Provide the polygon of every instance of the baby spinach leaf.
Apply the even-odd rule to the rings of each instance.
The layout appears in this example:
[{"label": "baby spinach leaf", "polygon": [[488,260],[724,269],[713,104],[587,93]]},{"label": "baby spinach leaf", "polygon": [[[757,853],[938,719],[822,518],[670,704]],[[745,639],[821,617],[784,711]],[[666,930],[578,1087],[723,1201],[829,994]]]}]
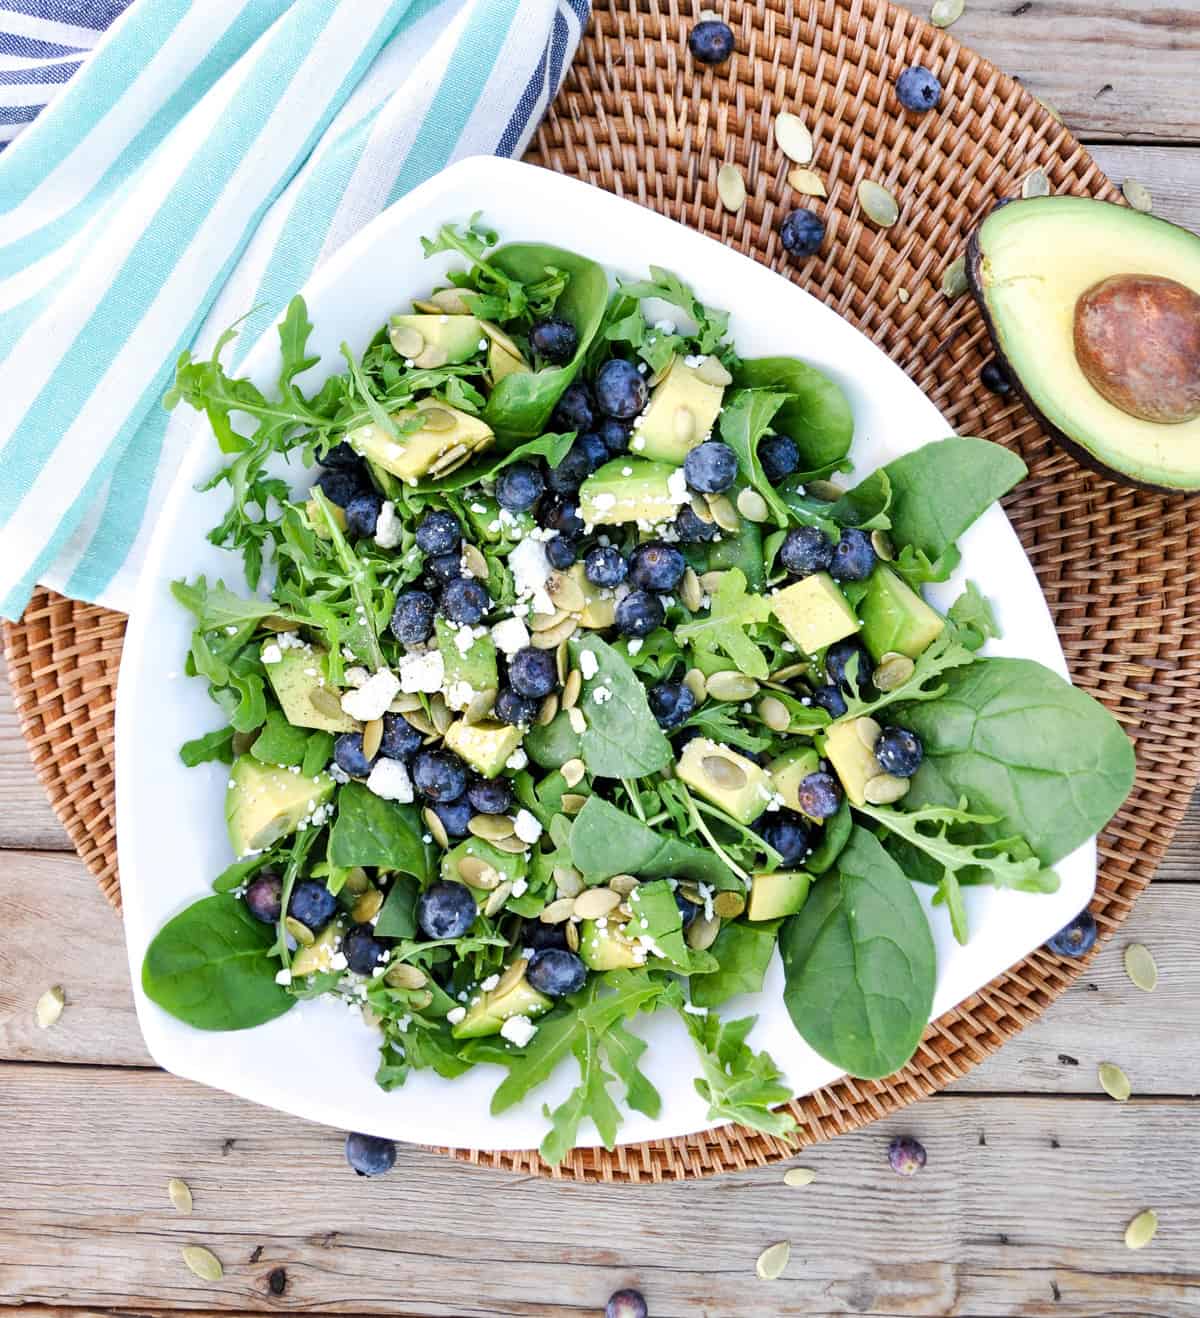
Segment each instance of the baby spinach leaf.
[{"label": "baby spinach leaf", "polygon": [[826,821],[821,834],[819,842],[805,862],[805,868],[814,875],[824,874],[832,867],[849,839],[853,824],[853,818],[848,801],[843,796],[836,814]]},{"label": "baby spinach leaf", "polygon": [[254,919],[239,899],[222,893],[198,900],[163,925],[147,949],[142,968],[142,987],[148,997],[178,1019],[202,1030],[238,1030],[257,1026],[285,1013],[295,1002],[275,981],[276,963],[268,955],[275,929]]},{"label": "baby spinach leaf", "polygon": [[205,734],[182,745],[179,752],[182,762],[188,767],[194,767],[202,763],[215,760],[230,765],[234,757],[231,744],[236,730],[231,726],[225,726]]},{"label": "baby spinach leaf", "polygon": [[389,868],[410,875],[423,882],[432,876],[435,860],[434,848],[422,841],[425,832],[416,807],[385,800],[371,792],[361,783],[351,782],[341,787],[338,794],[337,817],[330,833],[328,855],[331,863],[344,869],[357,866]]},{"label": "baby spinach leaf", "polygon": [[776,944],[780,921],[763,922],[728,922],[723,925],[710,951],[718,963],[718,970],[691,980],[691,1001],[697,1006],[714,1007],[741,993],[759,992]]},{"label": "baby spinach leaf", "polygon": [[409,939],[415,938],[417,933],[416,908],[419,892],[417,884],[406,876],[396,876],[375,924],[375,933],[382,937]]},{"label": "baby spinach leaf", "polygon": [[726,1120],[788,1140],[796,1129],[796,1122],[790,1113],[772,1111],[773,1107],[788,1102],[793,1096],[776,1064],[766,1051],[755,1054],[745,1041],[757,1018],[751,1017],[725,1022],[712,1012],[705,1015],[682,1012],[682,1017],[702,1062],[702,1077],[695,1080],[696,1091],[709,1103],[709,1120]]},{"label": "baby spinach leaf", "polygon": [[569,643],[573,664],[579,668],[581,655],[587,650],[595,657],[598,666],[594,675],[584,680],[578,705],[586,720],[587,727],[580,737],[580,753],[590,773],[607,778],[637,778],[656,772],[674,760],[672,748],[649,708],[645,689],[623,657],[595,633],[580,637],[578,633]]},{"label": "baby spinach leaf", "polygon": [[962,643],[972,650],[979,650],[988,639],[1001,637],[1001,633],[990,602],[982,594],[974,581],[968,581],[964,591],[950,607],[947,616],[957,626]]},{"label": "baby spinach leaf", "polygon": [[772,419],[787,400],[787,394],[762,390],[740,389],[726,396],[719,421],[722,440],[736,453],[743,477],[764,499],[777,525],[784,528],[789,522],[788,509],[764,474],[758,455],[758,442],[770,430]]},{"label": "baby spinach leaf", "polygon": [[650,938],[658,951],[681,975],[703,975],[717,970],[717,961],[708,952],[690,949],[684,938],[681,913],[670,884],[664,878],[640,884],[629,898],[633,919],[629,927],[633,934]]},{"label": "baby spinach leaf", "polygon": [[800,360],[788,356],[742,360],[734,370],[735,383],[739,388],[770,389],[790,396],[775,416],[775,430],[793,438],[799,449],[802,467],[807,471],[841,463],[847,456],[853,439],[854,423],[852,410],[844,392],[832,379]]},{"label": "baby spinach leaf", "polygon": [[856,826],[832,873],[814,886],[803,910],[785,922],[779,939],[786,976],[785,1003],[798,1032],[822,1056],[859,1078],[881,1078],[903,1066],[915,1051],[930,1014],[936,977],[936,953],[925,915],[902,871],[871,834]]},{"label": "baby spinach leaf", "polygon": [[309,730],[292,725],[279,709],[271,709],[262,730],[250,749],[251,755],[261,762],[284,767],[300,766],[304,762],[309,740]]},{"label": "baby spinach leaf", "polygon": [[332,758],[334,743],[334,739],[331,733],[317,730],[310,733],[307,740],[303,759],[301,765],[301,775],[307,777],[313,777],[324,770]]},{"label": "baby spinach leaf", "polygon": [[747,594],[747,579],[738,567],[722,572],[721,580],[712,592],[708,614],[675,629],[677,638],[688,641],[698,650],[711,654],[724,653],[736,669],[750,677],[765,679],[769,672],[766,660],[758,646],[746,633],[746,628],[766,621],[771,616],[771,602],[764,596]]},{"label": "baby spinach leaf", "polygon": [[892,524],[889,512],[892,501],[891,483],[886,469],[879,469],[828,507],[828,516],[841,527],[855,527],[866,530],[888,530]]},{"label": "baby spinach leaf", "polygon": [[762,592],[766,581],[761,528],[757,524],[744,520],[737,534],[724,534],[720,540],[706,546],[691,546],[687,548],[696,551],[701,565],[693,564],[698,572],[737,569],[743,573],[751,592]]}]

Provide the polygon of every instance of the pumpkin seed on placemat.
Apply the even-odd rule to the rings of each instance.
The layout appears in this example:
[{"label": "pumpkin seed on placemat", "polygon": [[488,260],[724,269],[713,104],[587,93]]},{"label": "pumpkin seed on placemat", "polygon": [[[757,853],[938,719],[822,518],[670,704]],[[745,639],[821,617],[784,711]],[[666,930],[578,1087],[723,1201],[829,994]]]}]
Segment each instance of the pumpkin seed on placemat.
[{"label": "pumpkin seed on placemat", "polygon": [[785,156],[797,165],[808,165],[813,159],[814,145],[811,133],[802,120],[795,114],[785,112],[778,114],[775,120],[775,134],[777,143]]},{"label": "pumpkin seed on placemat", "polygon": [[1039,167],[1029,173],[1023,181],[1021,191],[1022,197],[1026,199],[1050,195],[1051,190],[1050,181],[1044,170]]},{"label": "pumpkin seed on placemat", "polygon": [[827,195],[826,187],[821,179],[813,170],[802,167],[795,167],[788,172],[787,181],[791,187],[802,194],[824,199]]},{"label": "pumpkin seed on placemat", "polygon": [[943,273],[941,284],[941,290],[945,296],[951,299],[955,299],[967,292],[969,286],[966,271],[966,264],[965,257],[960,256],[947,267]]},{"label": "pumpkin seed on placemat", "polygon": [[39,998],[35,1006],[35,1020],[40,1029],[47,1029],[56,1023],[61,1017],[65,1003],[65,995],[61,986],[55,985],[45,991]]},{"label": "pumpkin seed on placemat", "polygon": [[890,191],[873,180],[863,180],[858,186],[858,199],[864,215],[873,223],[882,228],[888,228],[895,224],[899,217],[899,207],[896,199]]},{"label": "pumpkin seed on placemat", "polygon": [[717,175],[717,191],[722,204],[730,211],[737,212],[744,206],[747,194],[745,182],[740,169],[734,164],[727,163],[721,166]]},{"label": "pumpkin seed on placemat", "polygon": [[1127,975],[1135,986],[1146,992],[1152,992],[1156,987],[1158,979],[1157,965],[1150,951],[1143,944],[1135,943],[1127,947],[1124,954],[1124,963]]},{"label": "pumpkin seed on placemat", "polygon": [[943,28],[949,27],[961,17],[965,10],[965,0],[934,0],[930,15],[930,22],[934,27]]}]

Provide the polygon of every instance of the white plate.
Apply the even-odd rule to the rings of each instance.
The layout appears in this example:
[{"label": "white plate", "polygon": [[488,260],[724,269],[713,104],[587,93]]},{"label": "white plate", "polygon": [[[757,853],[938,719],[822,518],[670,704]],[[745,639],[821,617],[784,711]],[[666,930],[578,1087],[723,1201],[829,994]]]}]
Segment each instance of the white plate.
[{"label": "white plate", "polygon": [[[421,1072],[392,1094],[374,1086],[378,1036],[343,1006],[305,1002],[269,1025],[245,1032],[212,1034],[189,1028],[150,1002],[140,990],[140,968],[147,943],[165,920],[210,890],[211,879],[231,861],[221,810],[228,771],[218,764],[187,770],[178,759],[178,745],[220,722],[201,682],[177,677],[190,639],[190,618],[168,594],[171,579],[203,573],[241,589],[240,559],[211,547],[204,536],[225,512],[227,489],[201,496],[193,488],[219,462],[215,442],[196,442],[164,507],[125,640],[117,710],[118,843],[126,931],[138,1016],[148,1046],[157,1063],[178,1074],[315,1121],[416,1142],[487,1149],[534,1147],[546,1131],[541,1105],[561,1101],[574,1079],[568,1066],[524,1104],[496,1119],[487,1110],[502,1071],[485,1065],[452,1082]],[[692,284],[702,301],[731,310],[733,339],[743,356],[794,354],[835,377],[852,402],[857,426],[853,455],[858,475],[952,430],[937,410],[889,359],[846,321],[785,279],[718,243],[630,202],[545,170],[489,157],[456,163],[385,212],[335,255],[304,289],[320,361],[300,382],[309,390],[345,365],[337,352],[342,339],[360,350],[386,317],[431,287],[450,261],[422,259],[419,237],[480,210],[505,240],[546,241],[582,251],[611,270],[641,277],[650,263],[668,267]],[[1095,846],[1090,842],[1060,864],[1061,889],[1050,897],[968,888],[969,947],[956,946],[943,911],[930,915],[939,954],[934,1015],[950,1008],[1043,942],[1086,904],[1095,886]],[[969,574],[994,603],[1005,636],[990,652],[1027,656],[1065,674],[1063,655],[1035,575],[1002,511],[994,506],[962,539],[964,570],[934,594],[944,609]],[[677,1136],[709,1126],[705,1106],[694,1091],[695,1056],[680,1022],[665,1016],[640,1019],[635,1028],[651,1042],[644,1065],[665,1099],[658,1121],[630,1111],[620,1131],[623,1142]],[[723,1015],[759,1014],[751,1044],[770,1051],[799,1095],[830,1082],[840,1073],[807,1047],[791,1025],[781,999],[782,971],[777,956],[762,994],[728,1003]],[[265,336],[245,362],[245,373],[269,391],[279,365],[274,333]],[[580,1142],[598,1142],[589,1125]],[[918,890],[928,910],[930,891]]]}]

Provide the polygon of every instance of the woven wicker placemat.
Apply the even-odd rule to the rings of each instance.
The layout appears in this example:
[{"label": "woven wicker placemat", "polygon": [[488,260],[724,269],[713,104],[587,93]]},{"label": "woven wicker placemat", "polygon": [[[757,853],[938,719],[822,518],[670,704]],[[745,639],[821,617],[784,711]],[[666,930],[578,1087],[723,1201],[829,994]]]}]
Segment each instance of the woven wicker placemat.
[{"label": "woven wicker placemat", "polygon": [[[692,11],[672,0],[600,5],[560,95],[527,158],[641,202],[763,261],[838,310],[889,353],[926,391],[961,433],[982,435],[1019,449],[1032,474],[1005,504],[1046,593],[1076,683],[1105,702],[1136,742],[1139,768],[1134,793],[1100,841],[1101,868],[1093,908],[1104,938],[1112,934],[1154,872],[1189,801],[1198,769],[1200,654],[1200,536],[1200,504],[1120,487],[1081,469],[1049,443],[1019,404],[989,395],[976,381],[990,350],[982,320],[968,297],[949,302],[939,291],[942,273],[995,200],[1018,193],[1024,176],[1040,165],[1055,191],[1120,199],[1088,154],[1044,107],[977,55],[885,0],[726,0],[720,8],[737,33],[737,54],[718,71],[701,69],[685,53]],[[124,619],[40,590],[20,625],[6,626],[4,637],[15,700],[38,773],[73,842],[112,903],[119,907],[113,808],[113,708]],[[911,1065],[887,1081],[842,1080],[792,1104],[805,1144],[854,1129],[948,1084],[1038,1016],[1083,968],[1039,951],[931,1025]],[[678,1179],[768,1163],[794,1152],[777,1141],[737,1127],[672,1140],[573,1153],[553,1175],[583,1180],[632,1181]],[[794,264],[781,249],[777,221],[802,199],[785,184],[789,165],[773,142],[772,121],[785,108],[801,114],[817,140],[813,167],[828,187],[828,237],[821,255]],[[899,112],[891,86],[900,69],[917,62],[934,69],[946,87],[942,110],[918,119]],[[901,200],[901,222],[886,232],[864,224],[855,199],[858,181],[878,179]],[[742,166],[750,196],[737,216],[722,210],[715,190],[716,169],[727,160]],[[548,1173],[536,1152],[484,1153],[454,1149],[455,1158],[527,1173]]]}]

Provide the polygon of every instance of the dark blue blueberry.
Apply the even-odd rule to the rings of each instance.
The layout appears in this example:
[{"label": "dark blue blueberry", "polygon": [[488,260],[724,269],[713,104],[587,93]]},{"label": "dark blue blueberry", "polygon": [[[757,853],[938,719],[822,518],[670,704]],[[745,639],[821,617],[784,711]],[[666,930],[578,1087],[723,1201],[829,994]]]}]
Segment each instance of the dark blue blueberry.
[{"label": "dark blue blueberry", "polygon": [[815,772],[806,776],[798,786],[798,801],[801,812],[808,817],[817,820],[822,820],[832,817],[840,807],[842,796],[840,784],[834,775],[827,772]]},{"label": "dark blue blueberry", "polygon": [[351,926],[342,940],[341,952],[345,955],[349,970],[359,975],[370,975],[374,969],[383,962],[387,948],[384,943],[375,937],[373,928],[370,924],[362,923]]},{"label": "dark blue blueberry", "polygon": [[420,897],[417,904],[417,922],[422,932],[430,939],[455,939],[464,936],[474,923],[478,913],[476,901],[471,889],[464,884],[450,880],[440,880],[431,885]]},{"label": "dark blue blueberry", "polygon": [[279,875],[271,873],[264,873],[257,876],[247,884],[244,894],[244,900],[250,914],[256,919],[264,923],[272,924],[277,921],[281,912],[281,896],[282,884]]},{"label": "dark blue blueberry", "polygon": [[396,1159],[396,1144],[389,1139],[358,1133],[349,1133],[346,1138],[345,1153],[350,1167],[360,1176],[379,1176],[391,1170]]},{"label": "dark blue blueberry", "polygon": [[324,883],[313,880],[301,880],[294,885],[289,902],[288,914],[313,931],[319,930],[331,920],[337,907],[336,897],[328,891]]},{"label": "dark blue blueberry", "polygon": [[546,557],[552,568],[561,571],[568,569],[576,562],[578,555],[578,544],[573,538],[557,535],[544,542]]},{"label": "dark blue blueberry", "polygon": [[924,1146],[914,1138],[909,1136],[901,1136],[893,1139],[889,1144],[888,1153],[889,1164],[896,1173],[905,1176],[911,1176],[926,1165],[927,1155]]},{"label": "dark blue blueberry", "polygon": [[660,727],[666,730],[672,730],[682,724],[694,710],[697,702],[692,690],[681,682],[662,682],[648,691],[647,696],[649,707]]},{"label": "dark blue blueberry", "polygon": [[423,735],[406,720],[402,714],[388,712],[383,715],[383,730],[380,745],[380,754],[387,758],[397,760],[407,760],[418,751],[424,740]]},{"label": "dark blue blueberry", "polygon": [[524,922],[519,945],[535,951],[547,949],[563,949],[567,948],[565,923],[553,925],[535,919]]},{"label": "dark blue blueberry", "polygon": [[535,504],[545,488],[545,482],[539,469],[530,462],[515,462],[501,472],[496,483],[496,499],[502,507],[512,512],[521,512],[529,509]]},{"label": "dark blue blueberry", "polygon": [[345,507],[346,533],[352,537],[359,538],[373,536],[383,502],[381,494],[373,490],[358,493]]},{"label": "dark blue blueberry", "polygon": [[587,458],[589,466],[589,474],[605,464],[609,459],[608,449],[603,440],[598,433],[592,432],[580,436],[573,447],[580,447]]},{"label": "dark blue blueberry", "polygon": [[697,737],[703,735],[697,727],[685,727],[673,735],[672,744],[677,758],[688,744]]},{"label": "dark blue blueberry", "polygon": [[645,379],[633,363],[622,358],[613,358],[602,366],[596,374],[594,385],[595,398],[600,411],[606,415],[626,422],[637,416],[645,408],[648,398],[648,387]]},{"label": "dark blue blueberry", "polygon": [[687,566],[682,553],[675,547],[662,542],[652,541],[638,546],[631,554],[628,577],[631,585],[638,590],[662,593],[672,591],[679,585]]},{"label": "dark blue blueberry", "polygon": [[329,501],[338,506],[344,508],[363,490],[363,479],[359,471],[339,468],[331,468],[320,473],[315,482]]},{"label": "dark blue blueberry", "polygon": [[799,469],[800,460],[799,449],[790,437],[782,435],[769,435],[759,443],[757,451],[760,464],[767,481],[774,485],[782,481]]},{"label": "dark blue blueberry", "polygon": [[417,528],[416,535],[416,543],[423,553],[430,556],[445,554],[459,549],[462,537],[461,525],[453,514],[445,510],[429,510],[423,517]]},{"label": "dark blue blueberry", "polygon": [[797,208],[789,213],[784,219],[780,227],[781,242],[787,252],[796,256],[808,256],[816,253],[823,243],[826,231],[825,222],[814,212],[804,208]]},{"label": "dark blue blueberry", "polygon": [[1089,911],[1085,909],[1047,941],[1046,947],[1058,954],[1071,957],[1080,957],[1090,950],[1097,938],[1097,928],[1095,920]]},{"label": "dark blue blueberry", "polygon": [[875,746],[875,757],[884,771],[896,777],[908,778],[915,774],[923,759],[923,746],[916,734],[907,729],[899,727],[887,727],[882,732]]},{"label": "dark blue blueberry", "polygon": [[848,708],[845,698],[837,685],[824,685],[815,689],[811,695],[812,704],[817,707],[826,710],[833,719],[839,718],[846,714]]},{"label": "dark blue blueberry", "polygon": [[557,531],[561,535],[575,540],[584,534],[584,524],[578,513],[578,504],[573,497],[565,497],[551,501],[543,506],[539,513],[539,519],[544,529]]},{"label": "dark blue blueberry", "polygon": [[592,470],[591,457],[586,449],[576,440],[557,465],[549,468],[546,483],[551,493],[561,496],[573,495]]},{"label": "dark blue blueberry", "polygon": [[615,620],[618,631],[623,635],[636,638],[647,636],[664,622],[665,611],[658,596],[642,590],[635,590],[620,601],[615,608]]},{"label": "dark blue blueberry", "polygon": [[508,779],[501,777],[489,779],[478,779],[469,784],[467,791],[467,798],[472,808],[478,813],[495,815],[506,814],[513,804],[513,793],[511,784]]},{"label": "dark blue blueberry", "polygon": [[555,948],[536,951],[530,960],[526,973],[527,981],[533,988],[549,997],[561,997],[578,991],[586,981],[587,970],[583,961],[572,951]]},{"label": "dark blue blueberry", "polygon": [[363,751],[363,735],[357,732],[348,732],[337,736],[334,745],[334,762],[346,773],[355,778],[366,778],[370,773],[374,760],[368,760]]},{"label": "dark blue blueberry", "polygon": [[467,776],[463,762],[453,752],[442,750],[421,750],[413,760],[413,781],[418,791],[429,800],[436,802],[450,802],[465,792]]},{"label": "dark blue blueberry", "polygon": [[631,428],[628,424],[613,417],[605,417],[599,424],[596,432],[604,443],[610,457],[616,457],[628,450],[631,434]]},{"label": "dark blue blueberry", "polygon": [[689,48],[694,58],[700,63],[711,66],[719,65],[729,59],[734,49],[734,35],[730,26],[720,19],[707,19],[698,23],[692,28],[688,41]]},{"label": "dark blue blueberry", "polygon": [[436,608],[433,597],[425,591],[411,590],[402,594],[397,598],[389,625],[394,636],[403,644],[409,646],[424,643],[433,633]]},{"label": "dark blue blueberry", "polygon": [[[831,683],[844,693],[854,693],[865,694],[869,686],[873,670],[869,656],[861,641],[856,637],[835,642],[827,648],[825,659],[826,673]],[[857,667],[852,661],[857,660]]]},{"label": "dark blue blueberry", "polygon": [[1010,377],[998,360],[994,359],[984,365],[980,374],[981,383],[990,391],[1000,396],[1006,396],[1011,392],[1012,384]]},{"label": "dark blue blueberry", "polygon": [[553,652],[528,646],[519,650],[509,658],[508,673],[510,684],[518,694],[533,699],[540,700],[557,688],[557,666]]},{"label": "dark blue blueberry", "polygon": [[840,581],[859,581],[867,578],[876,566],[877,556],[872,546],[870,536],[867,532],[857,529],[844,529],[838,542],[834,547],[832,561],[829,568],[830,575]]},{"label": "dark blue blueberry", "polygon": [[896,91],[899,100],[906,109],[916,112],[923,113],[938,107],[941,101],[943,89],[940,81],[932,72],[921,66],[912,66],[902,72],[896,82]]},{"label": "dark blue blueberry", "polygon": [[610,546],[596,546],[588,552],[584,561],[584,570],[587,580],[598,586],[612,588],[624,581],[628,573],[629,564],[617,548]]},{"label": "dark blue blueberry", "polygon": [[503,688],[498,693],[492,712],[495,718],[511,726],[531,726],[538,715],[540,702],[520,695],[510,688]]},{"label": "dark blue blueberry", "polygon": [[682,917],[683,925],[685,929],[692,924],[702,908],[685,897],[678,887],[674,891],[674,896],[677,907]]},{"label": "dark blue blueberry", "polygon": [[578,334],[572,322],[560,317],[548,317],[535,323],[529,333],[530,345],[537,357],[544,362],[555,365],[561,365],[571,360],[578,346]]},{"label": "dark blue blueberry", "polygon": [[834,545],[827,535],[817,527],[803,526],[789,530],[779,550],[779,561],[789,574],[803,578],[829,569],[833,559]]},{"label": "dark blue blueberry", "polygon": [[441,594],[440,611],[449,621],[462,625],[474,625],[479,623],[491,606],[492,601],[485,585],[475,577],[460,577],[446,583]]},{"label": "dark blue blueberry", "polygon": [[469,822],[474,812],[466,794],[449,801],[435,801],[430,806],[441,822],[448,837],[456,839],[467,837],[469,833]]},{"label": "dark blue blueberry", "polygon": [[428,557],[425,561],[425,566],[431,577],[439,582],[444,583],[462,576],[462,557],[460,551],[456,550],[445,554]]},{"label": "dark blue blueberry", "polygon": [[359,473],[365,480],[365,462],[361,455],[354,450],[348,442],[342,441],[332,447],[321,461],[322,466],[333,469],[351,470]]},{"label": "dark blue blueberry", "polygon": [[587,386],[581,381],[574,381],[562,394],[552,413],[552,425],[558,433],[573,431],[581,434],[591,430],[594,418],[592,398]]},{"label": "dark blue blueberry", "polygon": [[738,472],[738,458],[729,446],[719,441],[709,440],[698,445],[689,451],[685,459],[684,472],[687,484],[691,489],[710,494],[722,493],[730,489],[736,480]]},{"label": "dark blue blueberry", "polygon": [[755,831],[781,856],[783,864],[792,865],[800,863],[808,852],[810,844],[809,828],[802,816],[788,808],[761,815],[754,825]]},{"label": "dark blue blueberry", "polygon": [[720,534],[720,529],[715,522],[702,520],[688,503],[680,507],[675,520],[675,529],[682,543],[703,543],[717,539]]}]

